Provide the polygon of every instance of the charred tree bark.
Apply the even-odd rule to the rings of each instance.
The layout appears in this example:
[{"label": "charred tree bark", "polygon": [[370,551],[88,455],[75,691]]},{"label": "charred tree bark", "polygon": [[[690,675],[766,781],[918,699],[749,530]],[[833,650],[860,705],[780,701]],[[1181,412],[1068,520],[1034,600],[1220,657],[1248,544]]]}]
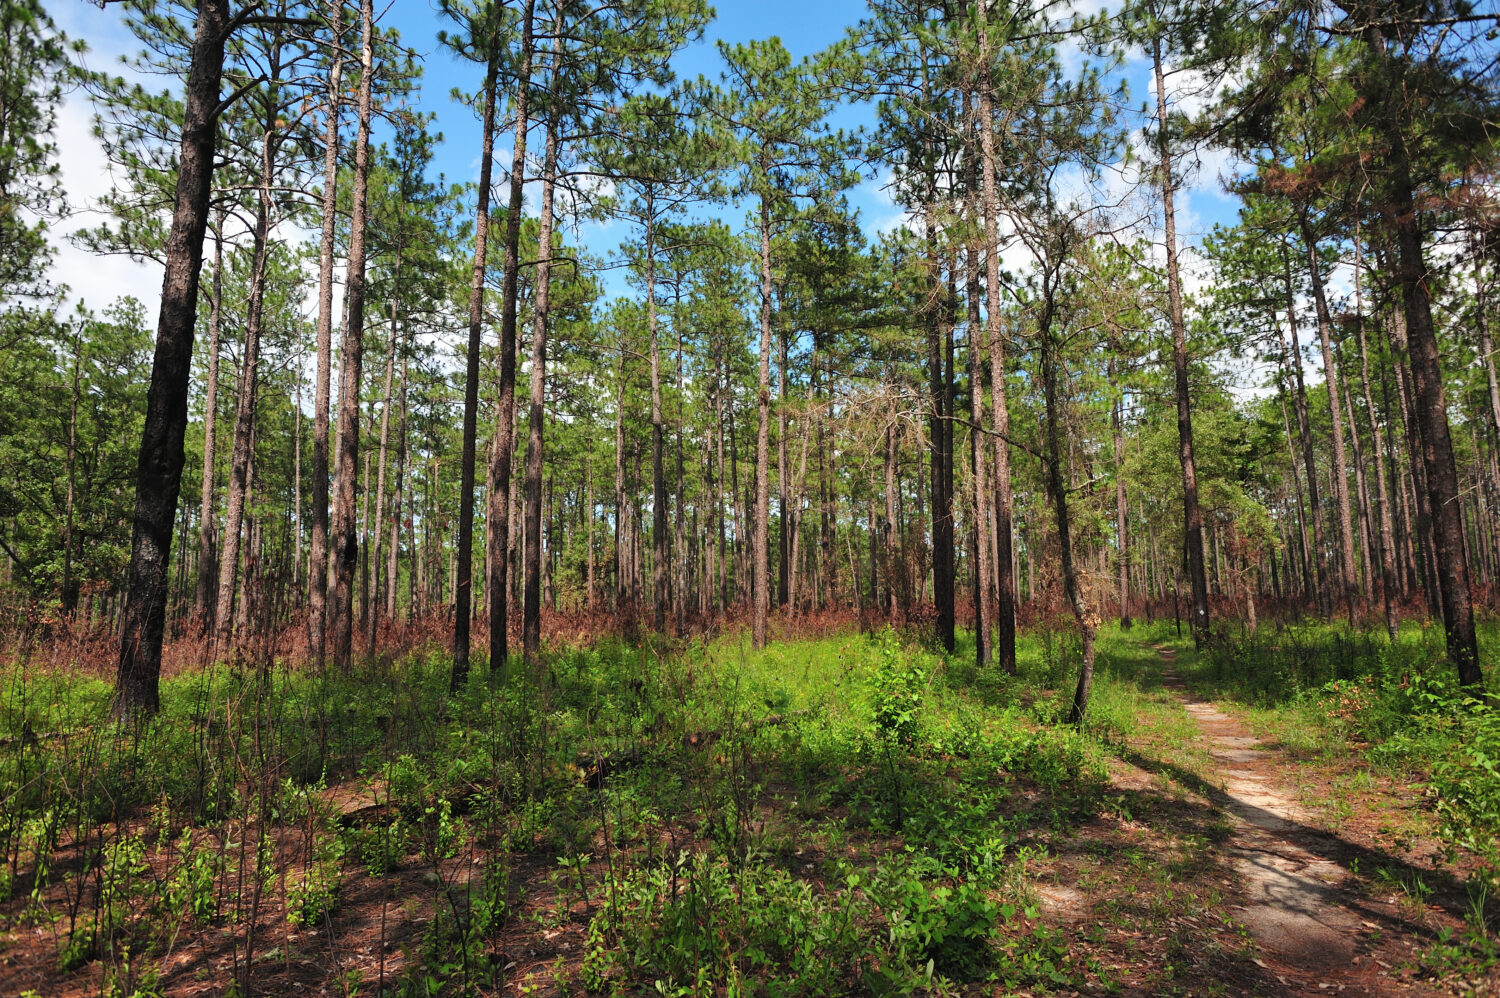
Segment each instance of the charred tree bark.
[{"label": "charred tree bark", "polygon": [[227,0],[199,0],[184,98],[183,118],[173,216],[166,247],[163,283],[151,379],[138,462],[131,552],[121,624],[121,642],[112,712],[122,718],[154,714],[159,708],[159,682],[172,536],[185,456],[183,443],[187,421],[191,362],[204,240],[207,225],[225,45],[233,25]]}]

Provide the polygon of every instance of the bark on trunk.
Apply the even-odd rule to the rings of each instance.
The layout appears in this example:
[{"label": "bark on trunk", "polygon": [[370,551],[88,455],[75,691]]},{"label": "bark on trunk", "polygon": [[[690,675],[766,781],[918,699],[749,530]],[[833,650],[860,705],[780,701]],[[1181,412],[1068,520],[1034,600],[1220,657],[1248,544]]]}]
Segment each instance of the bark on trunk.
[{"label": "bark on trunk", "polygon": [[1068,717],[1068,724],[1079,725],[1085,715],[1091,691],[1095,661],[1095,643],[1098,621],[1086,604],[1079,583],[1072,547],[1071,528],[1066,485],[1063,474],[1061,403],[1058,397],[1057,346],[1052,331],[1051,304],[1045,307],[1041,324],[1043,381],[1048,459],[1046,463],[1047,487],[1054,508],[1065,597],[1075,620],[1081,643],[1080,671]]},{"label": "bark on trunk", "polygon": [[1185,539],[1189,575],[1192,589],[1192,611],[1190,629],[1196,645],[1201,648],[1208,635],[1209,623],[1208,586],[1204,558],[1202,513],[1199,504],[1191,415],[1191,404],[1185,327],[1179,269],[1174,202],[1175,184],[1172,174],[1173,163],[1168,136],[1168,112],[1160,40],[1153,40],[1153,58],[1164,225],[1164,234],[1169,296],[1169,320],[1172,328],[1174,378],[1179,444],[1179,461],[1182,468]]},{"label": "bark on trunk", "polygon": [[499,342],[499,389],[493,441],[487,473],[487,560],[494,568],[487,597],[490,634],[490,668],[508,677],[509,562],[511,469],[514,440],[516,330],[518,318],[519,247],[530,102],[530,84],[534,51],[534,0],[525,0],[522,12],[521,50],[514,97],[515,125],[506,221],[501,300],[501,328]]},{"label": "bark on trunk", "polygon": [[648,182],[645,190],[646,252],[646,306],[650,376],[650,411],[652,441],[652,544],[653,560],[652,583],[652,628],[657,634],[665,631],[668,606],[668,573],[670,561],[668,550],[668,505],[664,461],[665,433],[661,386],[661,374],[657,304],[656,297],[655,193],[653,185]]},{"label": "bark on trunk", "polygon": [[[1123,397],[1117,397],[1112,404],[1112,421],[1116,482],[1116,508],[1119,567],[1119,616],[1121,628],[1127,630],[1133,625],[1129,606],[1130,590],[1130,562],[1127,489],[1125,481],[1125,447],[1123,427]],[[1109,381],[1114,385],[1115,373],[1115,362],[1112,354],[1108,362]]]},{"label": "bark on trunk", "polygon": [[1475,691],[1484,685],[1479,660],[1457,478],[1448,419],[1439,349],[1432,317],[1420,225],[1410,182],[1404,175],[1404,162],[1398,162],[1395,197],[1388,221],[1395,231],[1399,253],[1398,269],[1406,317],[1408,344],[1417,400],[1416,415],[1422,433],[1422,457],[1427,472],[1429,499],[1434,521],[1433,540],[1448,655],[1462,685]]},{"label": "bark on trunk", "polygon": [[239,555],[252,456],[252,437],[257,401],[259,345],[262,321],[271,208],[269,191],[272,123],[268,123],[262,142],[261,187],[256,215],[249,294],[236,407],[236,415],[224,533],[218,580],[215,641],[219,649],[229,648],[234,624],[232,612],[239,575]]},{"label": "bark on trunk", "polygon": [[1317,468],[1312,437],[1295,308],[1295,296],[1291,279],[1290,261],[1283,244],[1283,280],[1287,303],[1287,314],[1291,345],[1289,354],[1283,342],[1283,355],[1289,356],[1296,387],[1294,403],[1296,411],[1308,492],[1308,517],[1311,529],[1315,595],[1321,613],[1326,617],[1329,612],[1328,598],[1329,593],[1323,556],[1321,503],[1319,498]]},{"label": "bark on trunk", "polygon": [[[387,460],[389,444],[390,419],[393,397],[396,357],[401,349],[398,322],[398,310],[396,301],[393,297],[390,302],[390,324],[382,400],[382,411],[377,465],[375,511],[372,551],[370,557],[374,595],[371,601],[367,621],[367,653],[374,655],[377,636],[378,621],[384,609],[384,604],[380,596],[382,571],[381,558],[384,540],[385,497],[387,480]],[[393,282],[399,288],[401,280],[401,246],[396,248]]]},{"label": "bark on trunk", "polygon": [[[308,592],[309,604],[309,641],[316,669],[322,670],[325,663],[328,584],[329,496],[330,463],[329,454],[334,255],[337,215],[337,180],[340,137],[342,46],[336,46],[329,76],[320,245],[319,308],[316,332],[317,353],[314,394],[313,478]],[[329,29],[333,38],[342,39],[343,0],[332,0]]]},{"label": "bark on trunk", "polygon": [[991,595],[987,465],[986,450],[982,429],[984,425],[983,392],[983,350],[979,323],[977,259],[973,246],[969,253],[970,264],[968,341],[971,393],[971,467],[973,483],[974,511],[971,527],[974,540],[974,592],[976,647],[976,667],[983,668],[989,664],[991,655]]},{"label": "bark on trunk", "polygon": [[[1008,397],[1005,380],[1005,357],[1000,305],[1001,293],[995,155],[993,129],[979,128],[981,147],[981,187],[985,258],[986,324],[992,397],[991,425],[994,432],[995,496],[995,561],[998,567],[997,592],[995,655],[999,666],[1012,676],[1016,673],[1015,624],[1016,588],[1014,564],[1012,485],[1008,445],[1009,426]],[[978,104],[980,121],[988,123],[993,112],[987,67],[983,74]],[[987,52],[987,28],[981,27],[981,50]]]},{"label": "bark on trunk", "polygon": [[1332,473],[1336,515],[1338,522],[1341,568],[1340,589],[1350,625],[1354,625],[1357,576],[1354,554],[1354,543],[1343,424],[1344,418],[1337,361],[1334,355],[1331,337],[1332,319],[1327,304],[1316,241],[1305,208],[1299,217],[1316,312],[1326,388],[1328,392],[1332,433]]},{"label": "bark on trunk", "polygon": [[[485,280],[497,94],[500,55],[497,48],[492,48],[487,64],[483,87],[481,157],[476,206],[475,247],[470,279],[460,480],[460,503],[457,539],[455,609],[449,689],[455,693],[467,683],[471,645],[473,536],[480,353],[484,313]],[[492,535],[496,527],[492,519],[487,528]]]},{"label": "bark on trunk", "polygon": [[120,718],[154,714],[159,708],[159,682],[172,536],[185,456],[183,443],[187,421],[191,361],[204,239],[207,223],[225,45],[232,24],[227,0],[199,0],[185,94],[173,217],[168,239],[153,365],[138,462],[130,562],[121,621],[121,642],[112,712]]},{"label": "bark on trunk", "polygon": [[346,287],[347,295],[341,346],[337,467],[331,519],[334,560],[334,583],[330,617],[335,667],[346,672],[351,664],[353,628],[353,582],[358,563],[359,541],[355,518],[355,491],[359,457],[360,390],[362,377],[364,310],[365,306],[366,220],[370,150],[374,29],[373,0],[361,0],[361,68]]},{"label": "bark on trunk", "polygon": [[[555,178],[558,147],[557,117],[555,112],[547,116],[547,133],[542,174],[543,187],[538,232],[539,247],[536,274],[533,333],[529,379],[528,438],[524,494],[523,657],[528,669],[534,669],[539,662],[541,593],[543,559],[542,540],[542,480],[544,445],[546,354]],[[554,40],[554,54],[559,43]]]},{"label": "bark on trunk", "polygon": [[203,463],[200,504],[199,535],[199,553],[195,610],[205,631],[212,629],[216,609],[215,588],[217,580],[216,561],[215,478],[218,392],[222,306],[223,231],[224,212],[221,208],[214,230],[214,258],[210,301],[209,336],[205,393]]},{"label": "bark on trunk", "polygon": [[[769,603],[768,525],[769,501],[770,358],[772,343],[772,323],[771,219],[769,195],[762,193],[760,201],[760,263],[761,273],[760,334],[757,401],[756,474],[754,504],[753,545],[753,601],[752,646],[758,650],[766,645]],[[770,168],[762,164],[764,174]]]}]

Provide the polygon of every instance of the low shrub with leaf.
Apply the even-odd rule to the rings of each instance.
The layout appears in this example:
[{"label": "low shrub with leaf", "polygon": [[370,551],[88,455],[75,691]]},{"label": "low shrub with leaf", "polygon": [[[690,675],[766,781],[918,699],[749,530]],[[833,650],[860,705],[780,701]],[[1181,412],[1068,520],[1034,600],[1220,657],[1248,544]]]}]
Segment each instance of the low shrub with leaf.
[{"label": "low shrub with leaf", "polygon": [[1459,740],[1451,753],[1439,761],[1433,770],[1431,785],[1437,796],[1437,808],[1442,820],[1440,830],[1446,840],[1471,851],[1485,863],[1484,876],[1492,893],[1500,886],[1500,711],[1489,703],[1470,698],[1463,701]]}]

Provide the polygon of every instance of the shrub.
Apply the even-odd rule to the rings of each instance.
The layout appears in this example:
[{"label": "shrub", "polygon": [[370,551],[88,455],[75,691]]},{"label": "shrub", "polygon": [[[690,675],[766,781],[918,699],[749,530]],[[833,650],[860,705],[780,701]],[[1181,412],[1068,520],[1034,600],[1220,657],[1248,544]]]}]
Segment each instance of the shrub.
[{"label": "shrub", "polygon": [[1431,784],[1437,795],[1437,808],[1441,818],[1440,832],[1447,841],[1472,851],[1487,864],[1486,876],[1493,886],[1500,872],[1500,710],[1470,698],[1464,702],[1465,712],[1461,727],[1463,737],[1452,753],[1435,764]]},{"label": "shrub", "polygon": [[[867,928],[874,915],[856,874],[848,874],[838,894],[816,894],[811,885],[775,868],[753,861],[735,867],[723,859],[684,853],[675,861],[628,874],[611,892],[607,903],[591,923],[582,977],[590,989],[623,992],[633,983],[654,982],[656,991],[668,994],[744,993],[749,980],[770,995],[818,995],[850,992],[866,972],[887,962],[880,939]],[[920,970],[900,966],[894,977],[920,978]]]}]

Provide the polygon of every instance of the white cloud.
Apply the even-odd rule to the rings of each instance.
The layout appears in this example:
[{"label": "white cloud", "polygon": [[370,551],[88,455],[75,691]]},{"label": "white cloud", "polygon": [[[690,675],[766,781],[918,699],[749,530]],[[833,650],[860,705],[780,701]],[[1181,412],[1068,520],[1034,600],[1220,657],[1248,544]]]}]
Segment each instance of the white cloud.
[{"label": "white cloud", "polygon": [[80,301],[98,312],[121,296],[132,295],[144,304],[148,321],[154,321],[160,299],[162,268],[154,263],[138,263],[124,256],[101,256],[75,246],[66,238],[79,230],[99,224],[105,218],[97,209],[98,200],[115,185],[106,157],[91,130],[92,109],[81,94],[70,95],[59,110],[55,135],[63,185],[71,208],[68,215],[53,225],[50,234],[56,254],[49,273],[53,281],[69,287],[69,304]]}]

